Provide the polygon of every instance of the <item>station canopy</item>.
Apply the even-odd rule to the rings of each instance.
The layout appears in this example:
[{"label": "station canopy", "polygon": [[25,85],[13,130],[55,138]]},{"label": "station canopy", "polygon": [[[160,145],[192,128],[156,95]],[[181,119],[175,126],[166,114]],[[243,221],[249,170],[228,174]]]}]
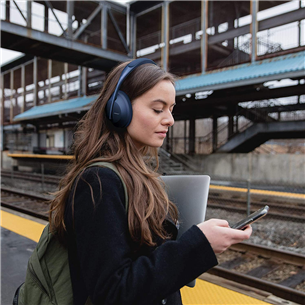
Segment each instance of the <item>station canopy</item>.
[{"label": "station canopy", "polygon": [[242,86],[270,81],[279,79],[290,78],[297,78],[305,76],[305,51],[283,56],[280,56],[251,63],[243,64],[227,68],[223,68],[215,71],[207,72],[201,75],[192,75],[179,80],[176,83],[176,88],[177,96],[193,93],[205,90],[217,90],[226,88]]},{"label": "station canopy", "polygon": [[98,95],[93,95],[91,96],[87,96],[79,97],[72,99],[47,104],[36,106],[14,117],[14,122],[28,121],[32,121],[45,118],[47,117],[62,116],[73,113],[80,113],[86,111],[90,108],[92,102],[93,102],[97,99]]}]

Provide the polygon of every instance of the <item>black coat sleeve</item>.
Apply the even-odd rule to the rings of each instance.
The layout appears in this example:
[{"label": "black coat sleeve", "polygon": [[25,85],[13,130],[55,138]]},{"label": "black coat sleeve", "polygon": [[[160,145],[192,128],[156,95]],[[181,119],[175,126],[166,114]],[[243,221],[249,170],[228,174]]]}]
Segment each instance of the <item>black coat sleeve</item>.
[{"label": "black coat sleeve", "polygon": [[123,186],[119,177],[111,169],[94,167],[86,170],[76,187],[74,211],[74,231],[76,242],[76,247],[81,271],[87,291],[94,304],[149,304],[162,299],[173,293],[201,274],[217,264],[217,259],[207,239],[196,225],[191,228],[176,241],[170,240],[160,246],[146,256],[134,257],[131,239],[129,234]]}]

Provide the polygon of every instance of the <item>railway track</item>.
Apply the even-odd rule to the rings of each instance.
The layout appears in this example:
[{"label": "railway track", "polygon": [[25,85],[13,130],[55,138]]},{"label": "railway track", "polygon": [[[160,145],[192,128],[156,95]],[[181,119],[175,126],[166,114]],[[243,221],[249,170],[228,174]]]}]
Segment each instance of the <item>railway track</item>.
[{"label": "railway track", "polygon": [[15,179],[26,179],[27,181],[42,182],[55,185],[59,183],[59,182],[62,177],[58,176],[50,175],[44,175],[31,173],[27,173],[15,171],[11,171],[3,170],[1,172],[1,176],[4,177]]},{"label": "railway track", "polygon": [[[271,208],[266,217],[267,218],[273,218],[278,219],[283,218],[287,221],[305,223],[305,207],[285,207],[277,206],[274,204],[268,203],[267,205]],[[240,205],[236,205],[234,200],[217,199],[216,204],[214,200],[209,195],[208,206],[210,208],[219,209],[241,213],[245,213],[246,209],[246,205],[245,201]],[[253,212],[260,208],[265,206],[267,203],[251,203],[251,212]]]},{"label": "railway track", "polygon": [[[269,292],[284,299],[292,301],[299,304],[305,304],[305,256],[284,251],[276,250],[272,248],[264,247],[246,243],[241,243],[230,248],[230,249],[218,256],[219,266],[215,267],[209,271],[209,273],[223,278]],[[1,201],[2,206],[42,219],[47,220],[48,204],[49,197],[43,196],[2,188],[1,193],[2,196]]]}]

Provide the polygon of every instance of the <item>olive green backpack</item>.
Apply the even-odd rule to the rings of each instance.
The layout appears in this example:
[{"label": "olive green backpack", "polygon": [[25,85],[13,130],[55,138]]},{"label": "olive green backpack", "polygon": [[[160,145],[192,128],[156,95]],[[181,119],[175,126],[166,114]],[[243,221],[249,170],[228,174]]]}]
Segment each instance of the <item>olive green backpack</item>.
[{"label": "olive green backpack", "polygon": [[[14,297],[13,305],[66,305],[73,304],[73,294],[69,268],[68,253],[67,249],[62,246],[56,237],[57,236],[49,231],[49,223],[44,229],[39,241],[29,260],[27,269],[25,282],[18,288]],[[127,212],[128,204],[127,188],[117,169],[113,164],[106,162],[96,162],[87,167],[97,166],[106,167],[111,169],[117,173],[121,180],[124,188],[125,196],[125,207]],[[92,304],[90,298],[87,299],[86,305]]]}]

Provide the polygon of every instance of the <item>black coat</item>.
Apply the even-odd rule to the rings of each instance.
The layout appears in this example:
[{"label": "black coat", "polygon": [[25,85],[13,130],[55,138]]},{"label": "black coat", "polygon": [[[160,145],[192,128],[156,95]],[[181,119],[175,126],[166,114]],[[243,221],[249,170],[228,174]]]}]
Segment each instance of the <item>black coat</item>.
[{"label": "black coat", "polygon": [[[86,170],[79,181],[75,192],[74,223],[71,206],[73,190],[72,190],[66,206],[65,220],[67,233],[70,271],[71,275],[74,299],[74,304],[84,304],[89,295],[94,304],[138,305],[169,304],[177,305],[182,304],[179,289],[203,273],[217,264],[217,259],[207,239],[197,226],[193,226],[177,240],[169,240],[156,247],[145,246],[135,252],[136,246],[129,235],[123,185],[119,177],[109,168],[93,167]],[[167,222],[166,227],[174,236],[178,233],[174,224]],[[100,185],[97,175],[100,177],[102,192],[100,192]],[[95,205],[91,198],[95,197]]]}]

